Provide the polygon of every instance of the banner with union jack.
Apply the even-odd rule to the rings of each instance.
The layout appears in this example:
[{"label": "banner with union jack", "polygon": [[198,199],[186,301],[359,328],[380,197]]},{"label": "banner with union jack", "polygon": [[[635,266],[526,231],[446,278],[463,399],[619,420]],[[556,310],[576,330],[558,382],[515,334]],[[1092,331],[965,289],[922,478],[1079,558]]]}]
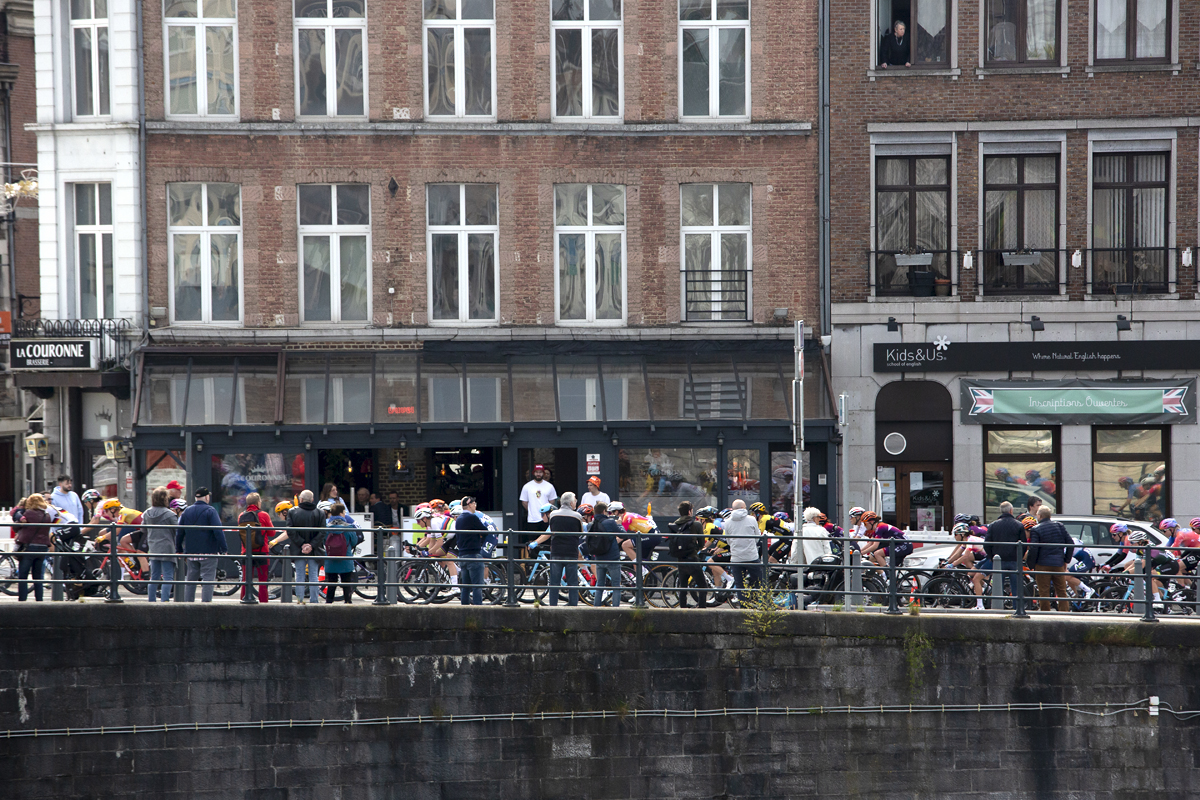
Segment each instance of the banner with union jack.
[{"label": "banner with union jack", "polygon": [[961,379],[960,383],[961,419],[966,424],[1196,424],[1195,379],[1184,381],[1087,381],[1083,380],[1004,382]]}]

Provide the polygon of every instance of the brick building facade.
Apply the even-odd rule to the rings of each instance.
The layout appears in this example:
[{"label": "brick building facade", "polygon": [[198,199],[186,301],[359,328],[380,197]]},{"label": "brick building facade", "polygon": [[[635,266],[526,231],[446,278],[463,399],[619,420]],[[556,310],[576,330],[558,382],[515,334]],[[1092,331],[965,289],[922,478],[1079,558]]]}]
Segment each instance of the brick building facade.
[{"label": "brick building facade", "polygon": [[[252,485],[279,497],[329,482],[382,490],[403,484],[411,497],[471,492],[516,525],[518,493],[534,461],[547,460],[560,490],[582,491],[586,475],[598,472],[608,492],[666,515],[681,496],[714,504],[747,493],[784,507],[793,484],[789,439],[792,321],[819,315],[816,205],[817,61],[797,56],[794,42],[816,40],[816,3],[671,2],[477,2],[333,3],[288,0],[235,5],[229,0],[196,17],[191,3],[144,3],[146,216],[149,328],[133,399],[138,480],[150,487],[178,469],[207,486]],[[284,380],[272,411],[252,414],[248,374],[273,370]],[[828,419],[812,423],[813,470],[827,473]],[[809,418],[829,417],[826,386],[809,381]],[[446,190],[487,198],[477,220],[467,198],[443,215]],[[390,474],[399,449],[421,465],[402,476]],[[213,197],[238,197],[236,215],[217,210]],[[335,211],[355,197],[354,224]],[[196,58],[218,76],[196,81]]]},{"label": "brick building facade", "polygon": [[[1103,399],[1114,392],[1165,379],[1194,395],[1194,365],[1189,350],[1197,317],[1195,251],[1198,219],[1199,31],[1193,7],[1169,3],[1097,4],[1083,0],[971,3],[879,0],[866,16],[860,4],[831,3],[832,211],[833,381],[849,400],[847,505],[882,503],[886,519],[915,527],[946,528],[955,511],[994,517],[1004,498],[1022,507],[1030,495],[1071,514],[1187,515],[1182,499],[1193,496],[1198,443],[1194,414],[1114,414]],[[1066,416],[1029,411],[1039,403],[1088,397],[1089,413]],[[1002,414],[983,403],[1023,392],[1024,412]],[[1138,358],[1140,351],[1164,354],[1166,358]],[[907,23],[898,39],[895,21]]]}]

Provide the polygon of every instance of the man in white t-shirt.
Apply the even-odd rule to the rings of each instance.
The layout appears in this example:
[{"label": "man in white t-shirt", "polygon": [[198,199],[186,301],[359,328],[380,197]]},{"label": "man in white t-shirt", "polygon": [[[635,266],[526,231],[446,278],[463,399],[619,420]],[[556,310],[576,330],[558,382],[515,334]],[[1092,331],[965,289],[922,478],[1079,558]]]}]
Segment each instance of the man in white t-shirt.
[{"label": "man in white t-shirt", "polygon": [[604,492],[600,491],[601,479],[597,476],[592,476],[588,478],[587,487],[587,492],[580,497],[580,505],[588,504],[594,507],[598,502],[602,502],[607,505],[611,502],[609,496]]},{"label": "man in white t-shirt", "polygon": [[535,465],[533,469],[533,478],[524,485],[519,498],[524,511],[521,529],[528,530],[542,530],[542,523],[541,506],[556,499],[558,495],[553,485],[544,479],[546,468],[542,465]]}]

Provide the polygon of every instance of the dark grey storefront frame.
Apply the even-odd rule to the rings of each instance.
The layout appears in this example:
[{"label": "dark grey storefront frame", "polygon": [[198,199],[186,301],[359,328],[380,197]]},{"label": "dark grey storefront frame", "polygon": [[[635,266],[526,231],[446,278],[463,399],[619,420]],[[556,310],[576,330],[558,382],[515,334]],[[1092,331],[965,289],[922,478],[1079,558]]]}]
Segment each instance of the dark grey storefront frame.
[{"label": "dark grey storefront frame", "polygon": [[[306,487],[317,492],[318,452],[327,448],[376,449],[398,447],[402,436],[408,448],[496,448],[500,453],[500,492],[506,524],[516,521],[520,488],[526,478],[518,474],[518,452],[521,448],[544,447],[578,448],[578,476],[586,475],[586,453],[600,453],[603,486],[618,486],[618,450],[633,447],[691,448],[702,447],[717,449],[722,469],[726,467],[726,453],[731,450],[758,449],[762,502],[769,503],[771,445],[790,448],[791,428],[785,421],[709,420],[698,425],[693,421],[627,423],[604,426],[598,423],[436,424],[406,425],[337,425],[229,426],[143,427],[135,433],[135,497],[146,497],[144,452],[152,450],[185,450],[189,488],[209,484],[211,476],[204,453],[246,453],[305,452]],[[812,504],[829,513],[831,498],[837,498],[837,467],[830,440],[837,435],[835,420],[814,420],[804,426],[810,462]],[[719,482],[718,501],[727,506],[727,481]],[[827,485],[818,485],[819,474],[827,475]],[[203,453],[194,451],[198,440],[203,442]],[[311,450],[305,450],[305,440],[311,440]]]}]

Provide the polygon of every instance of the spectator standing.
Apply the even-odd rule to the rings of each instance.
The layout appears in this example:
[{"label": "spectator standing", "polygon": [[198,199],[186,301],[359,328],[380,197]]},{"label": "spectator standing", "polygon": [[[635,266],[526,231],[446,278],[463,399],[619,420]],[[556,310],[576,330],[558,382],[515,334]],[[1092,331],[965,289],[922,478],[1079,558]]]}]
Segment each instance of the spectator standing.
[{"label": "spectator standing", "polygon": [[1029,496],[1026,501],[1027,513],[1036,517],[1042,504],[1042,500],[1036,496]]},{"label": "spectator standing", "polygon": [[824,516],[819,509],[812,507],[804,508],[802,516],[804,521],[801,531],[802,540],[798,541],[792,541],[787,560],[789,564],[803,566],[812,564],[819,558],[833,555],[829,537],[831,533],[819,522]]},{"label": "spectator standing", "polygon": [[172,480],[165,485],[168,492],[168,505],[172,499],[181,499],[184,491],[185,490],[183,484],[176,480]]},{"label": "spectator standing", "polygon": [[729,544],[731,569],[734,576],[734,585],[740,600],[745,600],[743,589],[761,587],[763,579],[759,548],[761,532],[756,519],[750,516],[744,501],[739,498],[732,503],[732,512],[724,527],[724,532]]},{"label": "spectator standing", "polygon": [[202,602],[207,603],[212,601],[214,591],[218,556],[227,554],[227,545],[218,512],[210,505],[211,493],[207,487],[199,487],[195,493],[195,501],[179,517],[179,530],[176,536],[176,550],[187,555],[187,568],[186,577],[189,582],[185,587],[185,602],[194,602],[196,586],[192,581],[202,580]]},{"label": "spectator standing", "polygon": [[484,562],[482,558],[482,550],[487,532],[487,528],[483,521],[476,513],[477,504],[475,497],[467,496],[461,500],[461,512],[455,520],[455,543],[458,553],[460,600],[462,605],[482,605],[482,586],[484,579]]},{"label": "spectator standing", "polygon": [[911,44],[907,35],[905,23],[901,20],[895,20],[892,30],[882,37],[879,49],[879,66],[885,69],[891,66],[911,66],[910,59]]},{"label": "spectator standing", "polygon": [[295,580],[297,584],[299,604],[305,604],[303,583],[308,585],[308,600],[312,603],[318,602],[319,592],[319,557],[324,555],[324,547],[326,521],[324,512],[317,508],[312,490],[303,490],[299,496],[300,504],[288,512],[287,520],[289,545],[293,554],[300,556],[295,561]]},{"label": "spectator standing", "polygon": [[371,493],[369,489],[365,487],[359,487],[355,493],[355,505],[353,509],[354,512],[365,512],[370,510],[371,500]]},{"label": "spectator standing", "polygon": [[161,486],[154,489],[151,494],[151,508],[144,512],[142,521],[145,526],[150,569],[150,581],[148,585],[148,597],[150,602],[160,601],[167,602],[171,599],[175,571],[176,540],[179,532],[177,527],[178,517],[169,507],[169,489]]},{"label": "spectator standing", "polygon": [[610,504],[611,500],[607,493],[600,491],[601,479],[597,476],[588,477],[587,486],[587,491],[580,499],[580,506],[589,505],[594,508],[598,503]]},{"label": "spectator standing", "polygon": [[691,586],[692,596],[699,608],[705,608],[707,599],[706,584],[702,567],[699,562],[698,554],[704,543],[704,523],[692,516],[693,509],[690,502],[685,501],[679,504],[678,509],[680,517],[669,526],[672,533],[668,540],[668,550],[677,563],[677,579],[679,608],[687,608],[687,586]]},{"label": "spectator standing", "polygon": [[1006,589],[1014,598],[1014,609],[1019,613],[1024,612],[1024,581],[1022,567],[1024,556],[1025,528],[1013,515],[1013,506],[1011,502],[1005,501],[999,505],[1000,516],[988,526],[987,533],[984,539],[984,550],[988,558],[999,559],[1001,568],[1004,572],[1004,582]]},{"label": "spectator standing", "polygon": [[569,587],[567,605],[576,606],[578,602],[578,566],[580,539],[584,529],[582,516],[576,512],[576,497],[573,492],[567,492],[562,495],[560,508],[549,514],[548,533],[537,540],[538,544],[547,538],[551,539],[551,558],[549,584],[549,606],[557,606],[559,597],[559,588],[564,578]]},{"label": "spectator standing", "polygon": [[19,601],[27,601],[29,588],[26,580],[32,571],[34,597],[36,602],[43,601],[43,588],[42,584],[46,554],[52,547],[49,527],[45,526],[52,521],[45,497],[40,494],[31,494],[25,501],[23,514],[21,518],[22,526],[17,529],[16,540],[20,559],[18,594]]},{"label": "spectator standing", "polygon": [[[377,501],[369,507],[373,517],[373,523],[376,528],[399,529],[401,525],[401,511],[398,501],[398,495],[394,492],[390,492],[388,501]],[[394,500],[395,508],[391,505]]]},{"label": "spectator standing", "polygon": [[[592,535],[588,537],[590,554],[595,561],[594,567],[596,579],[593,606],[601,607],[606,583],[612,587],[612,607],[619,607],[621,596],[621,567],[619,562],[620,550],[617,536],[626,533],[619,522],[607,514],[607,502],[601,501],[593,507],[593,518]],[[599,549],[602,544],[604,549]]]},{"label": "spectator standing", "polygon": [[1063,525],[1051,519],[1052,515],[1049,507],[1043,506],[1037,512],[1039,522],[1029,533],[1030,548],[1028,559],[1035,572],[1035,580],[1040,611],[1051,611],[1050,592],[1052,583],[1054,595],[1058,597],[1058,610],[1065,613],[1071,609],[1066,590],[1066,565],[1071,558],[1074,550],[1074,542]]},{"label": "spectator standing", "polygon": [[[276,534],[270,517],[261,507],[261,497],[259,493],[253,492],[246,496],[246,510],[238,517],[238,524],[242,538],[243,552],[247,546],[251,546],[251,552],[262,557],[252,557],[254,578],[258,583],[258,602],[267,603],[269,596],[269,565],[270,543]],[[245,599],[245,588],[244,583],[241,592],[241,597]]]},{"label": "spectator standing", "polygon": [[84,512],[83,505],[79,497],[73,490],[72,478],[66,474],[60,474],[57,479],[57,484],[50,497],[50,504],[72,515],[75,522],[82,523],[89,521],[84,519]]},{"label": "spectator standing", "polygon": [[558,496],[554,487],[548,480],[544,480],[546,472],[545,467],[539,464],[534,466],[531,480],[524,485],[519,498],[523,510],[521,530],[545,530],[541,527],[542,521],[541,507],[546,503],[553,502]]},{"label": "spectator standing", "polygon": [[324,534],[324,548],[327,555],[325,562],[326,604],[334,603],[338,580],[342,583],[344,603],[350,604],[353,585],[357,580],[352,554],[359,541],[359,532],[346,512],[345,506],[340,502],[335,502],[330,509],[330,515],[326,523]]}]

